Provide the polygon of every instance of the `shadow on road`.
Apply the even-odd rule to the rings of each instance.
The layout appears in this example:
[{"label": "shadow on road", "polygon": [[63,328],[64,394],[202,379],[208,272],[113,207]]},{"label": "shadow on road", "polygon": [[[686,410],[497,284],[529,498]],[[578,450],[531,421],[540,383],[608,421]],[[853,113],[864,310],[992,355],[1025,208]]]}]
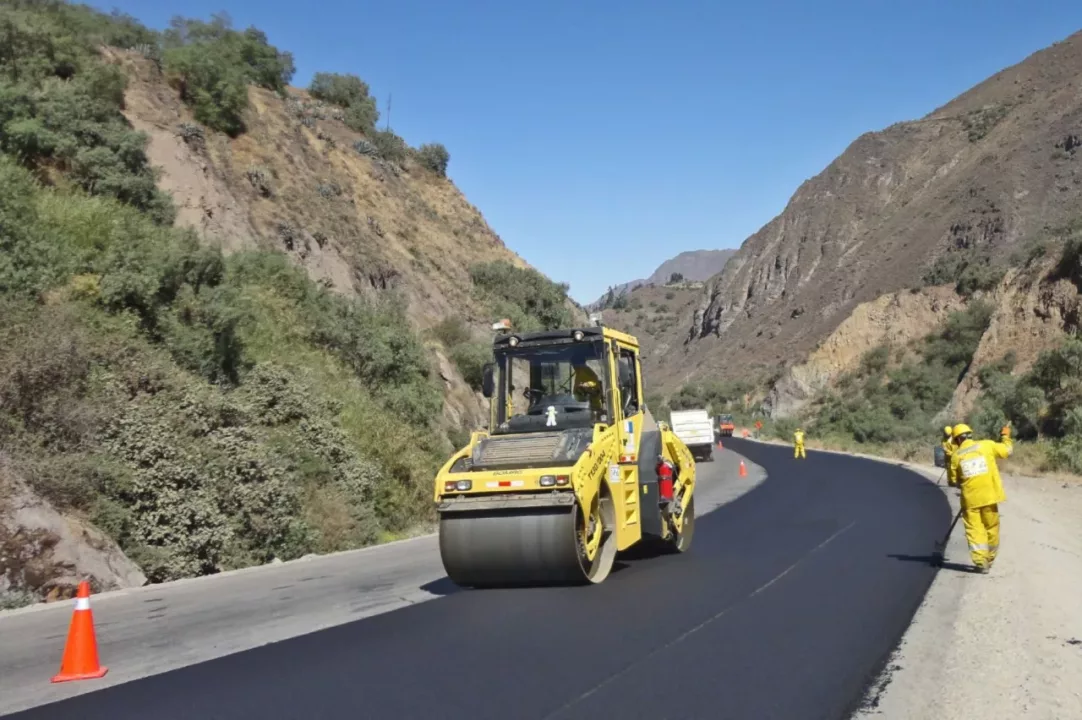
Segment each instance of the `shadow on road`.
[{"label": "shadow on road", "polygon": [[420,586],[420,589],[434,595],[443,597],[455,594],[461,592],[462,588],[457,585],[446,576]]},{"label": "shadow on road", "polygon": [[888,557],[900,561],[921,563],[945,569],[961,572],[972,573],[976,572],[971,565],[957,563],[941,560],[935,554],[925,555],[889,554]]}]

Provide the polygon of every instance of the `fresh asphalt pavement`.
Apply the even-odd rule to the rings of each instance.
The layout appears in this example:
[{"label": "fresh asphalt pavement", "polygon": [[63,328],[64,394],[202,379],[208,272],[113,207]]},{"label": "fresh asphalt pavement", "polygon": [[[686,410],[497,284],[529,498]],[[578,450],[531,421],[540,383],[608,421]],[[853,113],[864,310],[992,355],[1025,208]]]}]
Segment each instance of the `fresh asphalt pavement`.
[{"label": "fresh asphalt pavement", "polygon": [[354,717],[437,718],[834,718],[847,716],[895,646],[936,572],[923,561],[951,520],[950,506],[935,484],[906,469],[887,463],[810,451],[806,460],[793,460],[791,449],[730,439],[725,444],[767,470],[767,481],[698,521],[693,548],[686,555],[624,559],[606,582],[593,587],[463,591],[444,581],[443,597],[34,708],[11,718],[208,718],[329,718]]}]

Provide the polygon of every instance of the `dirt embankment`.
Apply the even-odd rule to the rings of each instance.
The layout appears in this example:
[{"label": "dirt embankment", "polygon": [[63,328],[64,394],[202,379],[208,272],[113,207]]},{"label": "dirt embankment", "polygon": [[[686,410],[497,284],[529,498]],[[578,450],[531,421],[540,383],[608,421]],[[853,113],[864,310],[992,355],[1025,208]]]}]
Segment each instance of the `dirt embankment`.
[{"label": "dirt embankment", "polygon": [[137,566],[103,533],[78,519],[62,515],[47,502],[33,493],[23,480],[14,473],[6,456],[0,453],[0,607],[21,605],[38,600],[52,600],[73,597],[79,581],[87,579],[95,592],[141,586],[147,579]]},{"label": "dirt embankment", "polygon": [[[953,532],[943,566],[886,670],[873,686],[857,718],[964,720],[972,717],[987,720],[1064,720],[1082,717],[1082,534],[1077,526],[1082,515],[1082,483],[1043,478],[1008,476],[1006,482],[1007,501],[1001,505],[1001,549],[990,575],[972,573],[961,522]],[[956,509],[955,491],[948,491]]]}]

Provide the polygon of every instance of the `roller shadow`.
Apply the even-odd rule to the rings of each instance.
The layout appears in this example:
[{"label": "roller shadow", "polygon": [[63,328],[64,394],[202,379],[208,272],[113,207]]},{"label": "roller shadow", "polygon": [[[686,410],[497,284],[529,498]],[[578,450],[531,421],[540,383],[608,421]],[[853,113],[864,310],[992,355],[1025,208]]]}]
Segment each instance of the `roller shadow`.
[{"label": "roller shadow", "polygon": [[457,585],[446,576],[437,580],[426,583],[418,588],[433,595],[444,597],[462,592],[462,588]]},{"label": "roller shadow", "polygon": [[973,574],[977,571],[970,565],[941,560],[936,554],[924,555],[890,554],[887,556],[898,561],[921,563],[942,569],[945,569]]}]

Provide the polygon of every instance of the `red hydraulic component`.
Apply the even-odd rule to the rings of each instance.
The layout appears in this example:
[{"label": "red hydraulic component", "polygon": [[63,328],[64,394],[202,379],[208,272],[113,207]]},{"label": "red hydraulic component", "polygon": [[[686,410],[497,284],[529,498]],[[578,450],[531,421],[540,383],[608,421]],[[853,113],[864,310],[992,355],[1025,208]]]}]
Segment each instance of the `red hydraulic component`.
[{"label": "red hydraulic component", "polygon": [[672,501],[674,492],[674,472],[675,466],[669,461],[662,457],[660,458],[656,469],[659,481],[659,500],[666,502]]}]

